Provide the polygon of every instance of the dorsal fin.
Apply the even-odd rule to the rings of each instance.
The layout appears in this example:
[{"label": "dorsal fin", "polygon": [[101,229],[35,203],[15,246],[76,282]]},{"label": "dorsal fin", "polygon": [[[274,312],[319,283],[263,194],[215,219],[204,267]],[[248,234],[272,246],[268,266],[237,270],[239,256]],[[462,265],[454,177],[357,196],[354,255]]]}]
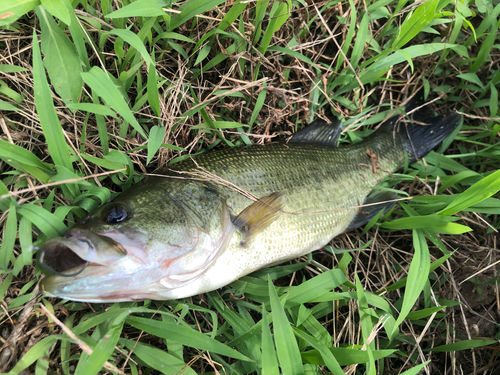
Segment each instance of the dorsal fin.
[{"label": "dorsal fin", "polygon": [[284,191],[279,191],[259,199],[255,202],[243,210],[237,217],[232,220],[233,224],[242,234],[241,245],[244,247],[249,240],[268,226],[279,217],[286,203],[286,196]]},{"label": "dorsal fin", "polygon": [[329,117],[330,123],[321,119],[317,119],[305,128],[293,135],[289,142],[290,143],[311,143],[325,145],[323,146],[335,147],[342,131],[342,122],[338,119],[334,117]]}]

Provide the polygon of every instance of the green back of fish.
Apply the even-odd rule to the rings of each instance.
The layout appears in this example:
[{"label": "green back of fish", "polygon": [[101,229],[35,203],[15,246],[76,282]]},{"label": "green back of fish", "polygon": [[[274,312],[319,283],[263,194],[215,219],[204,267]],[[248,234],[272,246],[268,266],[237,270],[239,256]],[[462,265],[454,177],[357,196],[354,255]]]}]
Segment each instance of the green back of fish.
[{"label": "green back of fish", "polygon": [[[279,253],[289,253],[291,258],[322,246],[332,238],[346,229],[359,211],[359,207],[373,187],[388,174],[402,167],[404,162],[404,151],[399,139],[393,139],[392,134],[381,132],[365,141],[354,145],[348,145],[335,148],[316,144],[299,143],[289,144],[275,144],[227,149],[202,155],[190,160],[174,165],[174,170],[186,172],[183,176],[199,178],[220,189],[226,199],[226,203],[232,215],[236,216],[255,201],[244,194],[260,198],[276,192],[283,192],[286,196],[286,204],[280,217],[260,234],[257,243]],[[294,253],[292,249],[297,249],[300,253]]]},{"label": "green back of fish", "polygon": [[363,196],[378,182],[384,177],[402,167],[404,162],[404,152],[399,139],[394,140],[391,134],[383,133],[360,143],[333,148],[314,144],[275,144],[226,149],[196,157],[193,161],[189,160],[175,165],[173,169],[181,171],[198,171],[200,176],[219,186],[225,181],[229,183],[223,188],[230,198],[231,207],[236,214],[252,202],[233,188],[237,187],[259,198],[281,190],[286,192],[288,204],[303,214],[313,208],[326,208],[329,201],[337,206],[356,190]]}]

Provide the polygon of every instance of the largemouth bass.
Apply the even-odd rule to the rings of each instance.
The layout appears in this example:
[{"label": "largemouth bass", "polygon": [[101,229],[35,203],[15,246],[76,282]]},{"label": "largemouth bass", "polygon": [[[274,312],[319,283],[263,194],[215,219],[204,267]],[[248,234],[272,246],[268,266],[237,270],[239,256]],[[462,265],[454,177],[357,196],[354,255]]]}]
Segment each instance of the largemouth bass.
[{"label": "largemouth bass", "polygon": [[366,223],[382,209],[390,207],[387,194],[380,191],[370,194],[374,186],[391,173],[403,168],[406,152],[410,162],[420,159],[454,130],[460,121],[460,115],[452,113],[437,116],[425,108],[416,111],[410,117],[415,124],[400,124],[398,132],[397,118],[392,119],[374,134],[360,143],[335,147],[342,128],[339,119],[330,124],[319,120],[296,134],[288,144],[275,144],[234,148],[208,153],[174,165],[161,176],[147,178],[85,217],[62,237],[49,239],[43,246],[40,258],[41,263],[56,274],[42,280],[41,286],[45,295],[80,301],[104,302],[152,299],[161,300],[183,298],[217,289],[255,270],[298,257],[321,248],[337,235]]}]

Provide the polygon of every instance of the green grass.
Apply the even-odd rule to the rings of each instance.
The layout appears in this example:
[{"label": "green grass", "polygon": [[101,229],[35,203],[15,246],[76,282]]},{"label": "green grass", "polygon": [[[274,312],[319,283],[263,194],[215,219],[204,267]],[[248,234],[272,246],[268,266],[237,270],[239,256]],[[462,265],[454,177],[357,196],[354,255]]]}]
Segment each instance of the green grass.
[{"label": "green grass", "polygon": [[[0,224],[3,228],[0,258],[2,308],[0,372],[17,374],[26,369],[34,373],[93,374],[106,371],[121,373],[340,374],[419,373],[467,372],[471,364],[455,353],[467,349],[477,367],[495,373],[499,368],[497,323],[484,330],[473,318],[475,308],[486,323],[496,318],[484,313],[494,305],[500,267],[485,269],[498,258],[500,163],[498,100],[500,69],[498,37],[500,5],[484,1],[428,1],[420,4],[403,1],[290,1],[224,2],[219,0],[157,1],[45,1],[0,2],[0,25],[3,35],[0,68]],[[215,148],[232,147],[284,139],[318,116],[333,114],[346,118],[341,142],[356,142],[372,133],[374,125],[399,111],[405,98],[421,86],[429,98],[442,97],[434,104],[442,111],[459,110],[464,116],[462,127],[435,152],[384,182],[381,188],[398,190],[402,196],[413,196],[363,229],[337,237],[331,245],[302,259],[251,274],[223,289],[183,300],[91,305],[41,297],[35,284],[42,274],[31,249],[47,238],[61,234],[80,217],[163,166]],[[477,334],[456,322],[468,321],[479,326]],[[465,286],[472,285],[473,300],[464,297]],[[478,278],[459,284],[479,270]],[[61,320],[71,331],[63,332]]]}]

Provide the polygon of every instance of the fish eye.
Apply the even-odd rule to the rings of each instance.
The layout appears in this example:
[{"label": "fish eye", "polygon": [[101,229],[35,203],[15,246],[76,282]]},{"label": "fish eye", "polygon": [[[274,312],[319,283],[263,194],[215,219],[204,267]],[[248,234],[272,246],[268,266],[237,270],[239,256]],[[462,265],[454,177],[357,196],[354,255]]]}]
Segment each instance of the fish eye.
[{"label": "fish eye", "polygon": [[112,207],[105,213],[104,217],[104,221],[109,224],[117,224],[127,220],[127,219],[129,215],[128,210],[124,207],[120,205],[117,205]]}]

